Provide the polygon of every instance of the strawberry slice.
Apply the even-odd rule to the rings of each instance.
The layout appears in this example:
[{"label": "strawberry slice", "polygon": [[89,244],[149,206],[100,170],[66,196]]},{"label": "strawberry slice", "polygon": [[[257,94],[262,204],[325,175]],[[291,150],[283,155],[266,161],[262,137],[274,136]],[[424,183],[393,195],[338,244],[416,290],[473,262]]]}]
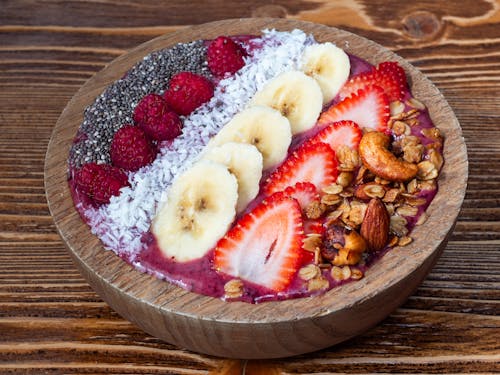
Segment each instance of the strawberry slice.
[{"label": "strawberry slice", "polygon": [[364,72],[353,77],[344,85],[340,91],[338,97],[342,100],[357,92],[361,89],[375,85],[383,89],[385,93],[388,97],[389,101],[402,100],[405,94],[407,85],[406,76],[404,71],[397,62],[382,62],[378,67],[366,72]]},{"label": "strawberry slice", "polygon": [[319,126],[344,120],[350,120],[355,122],[362,128],[370,128],[384,133],[387,129],[387,124],[390,115],[388,99],[383,90],[377,86],[369,86],[346,98],[338,104],[335,104],[321,114],[317,124]]},{"label": "strawberry slice", "polygon": [[320,219],[308,219],[304,221],[304,231],[305,235],[313,233],[319,234],[323,234],[325,229],[323,225],[323,221]]},{"label": "strawberry slice", "polygon": [[214,257],[214,266],[217,271],[235,277],[260,285],[277,292],[285,290],[290,284],[301,264],[303,252],[301,248],[303,239],[303,227],[299,203],[294,199],[278,193],[263,201],[250,212],[243,216],[237,223],[216,245]]},{"label": "strawberry slice", "polygon": [[403,97],[408,87],[407,79],[406,74],[403,68],[396,62],[387,61],[381,63],[377,66],[377,70],[380,74],[380,75],[392,77],[398,84],[403,95]]},{"label": "strawberry slice", "polygon": [[314,185],[318,190],[325,186],[334,183],[337,177],[337,159],[335,153],[329,145],[320,142],[316,143],[307,142],[302,145],[285,160],[270,176],[266,181],[263,191],[266,195],[270,195],[276,192],[285,190],[287,187],[292,186],[299,182],[308,182]]},{"label": "strawberry slice", "polygon": [[302,210],[304,210],[309,204],[315,200],[319,200],[319,194],[317,190],[315,185],[309,182],[298,182],[293,186],[289,186],[283,191],[284,195],[288,196],[297,200]]},{"label": "strawberry slice", "polygon": [[330,124],[320,131],[307,142],[320,142],[328,144],[336,153],[340,146],[344,145],[353,150],[357,150],[362,136],[362,131],[358,125],[355,122],[347,120],[340,121]]}]

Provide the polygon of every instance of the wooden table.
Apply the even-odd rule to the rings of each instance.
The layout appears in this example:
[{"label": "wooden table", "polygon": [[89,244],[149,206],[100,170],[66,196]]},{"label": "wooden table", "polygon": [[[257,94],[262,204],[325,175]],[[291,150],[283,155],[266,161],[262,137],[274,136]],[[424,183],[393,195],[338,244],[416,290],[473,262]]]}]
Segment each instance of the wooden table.
[{"label": "wooden table", "polygon": [[[0,7],[0,373],[113,373],[232,374],[363,373],[386,372],[411,373],[491,373],[500,371],[500,112],[500,1],[495,1],[346,1],[275,1],[271,6],[265,1],[191,1],[189,7],[184,1],[100,2],[28,1],[2,0]],[[443,255],[433,271],[409,300],[380,324],[363,335],[332,348],[299,357],[269,361],[244,361],[215,358],[188,352],[149,336],[111,310],[91,289],[75,268],[56,231],[46,204],[43,182],[43,167],[46,148],[54,125],[64,106],[84,82],[107,63],[131,48],[154,37],[189,26],[223,18],[273,16],[312,21],[342,28],[374,40],[406,58],[435,82],[453,107],[462,126],[469,152],[470,176],[466,199],[455,230]]]}]

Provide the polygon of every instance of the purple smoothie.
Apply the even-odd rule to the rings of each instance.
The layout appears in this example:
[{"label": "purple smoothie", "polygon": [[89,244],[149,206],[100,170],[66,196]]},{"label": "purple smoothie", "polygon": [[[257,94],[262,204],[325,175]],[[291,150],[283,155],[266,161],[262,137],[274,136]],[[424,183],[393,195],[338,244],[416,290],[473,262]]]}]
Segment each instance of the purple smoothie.
[{"label": "purple smoothie", "polygon": [[[119,248],[113,249],[118,255],[141,270],[193,292],[217,298],[224,298],[224,284],[235,277],[219,273],[214,270],[214,249],[210,250],[206,255],[199,259],[181,263],[167,257],[161,252],[153,235],[149,232],[142,237],[143,249],[132,260],[126,248]],[[243,280],[244,294],[238,300],[254,303],[303,297],[322,293],[348,281],[341,281],[333,279],[329,268],[321,271],[324,278],[328,281],[329,287],[320,291],[308,291],[307,284],[296,275],[287,289],[279,293]],[[71,166],[69,184],[74,202],[77,209],[84,221],[89,225],[89,219],[86,215],[86,210],[95,206],[91,200],[76,189],[72,177],[75,171]],[[423,110],[418,117],[419,124],[411,127],[412,135],[418,137],[424,146],[431,144],[435,140],[426,137],[421,133],[422,129],[434,127],[427,110]],[[418,193],[418,197],[424,198],[427,202],[419,207],[417,217],[406,217],[408,230],[412,229],[420,216],[431,202],[437,192],[437,188],[432,190],[423,190]],[[351,266],[352,269],[357,269],[364,273],[374,263],[390,249],[386,248],[377,252],[365,253],[362,264],[357,266]],[[354,55],[349,55],[351,66],[351,76],[370,70],[373,66]],[[318,127],[293,137],[289,151],[289,155],[306,140],[322,129]],[[265,197],[260,193],[234,221],[252,210]],[[258,42],[251,36],[241,36],[238,40],[248,43],[254,48],[259,48]],[[305,252],[302,266],[313,263],[312,254]],[[260,187],[274,169],[272,168],[263,172]],[[80,131],[74,141],[79,142],[84,135]],[[411,98],[411,94],[407,91],[405,100]],[[334,98],[326,107],[336,103]],[[437,149],[442,154],[442,146]],[[168,149],[168,143],[162,145]],[[407,105],[405,111],[410,109]]]}]

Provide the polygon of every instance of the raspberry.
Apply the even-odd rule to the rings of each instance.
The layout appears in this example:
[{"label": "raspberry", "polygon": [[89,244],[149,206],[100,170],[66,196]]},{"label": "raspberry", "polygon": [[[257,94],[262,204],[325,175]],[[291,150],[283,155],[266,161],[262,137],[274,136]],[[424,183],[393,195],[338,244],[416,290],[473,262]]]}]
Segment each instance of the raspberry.
[{"label": "raspberry", "polygon": [[155,158],[157,150],[145,133],[141,128],[131,125],[125,125],[116,132],[111,143],[110,154],[113,165],[126,170],[135,171],[144,166],[152,162]]},{"label": "raspberry", "polygon": [[156,94],[148,94],[141,99],[134,111],[133,118],[136,124],[141,127],[150,138],[157,141],[162,141],[172,139],[181,134],[182,123],[178,115],[172,110],[168,106],[165,100],[160,96]]},{"label": "raspberry", "polygon": [[93,162],[83,165],[79,170],[75,172],[74,180],[77,188],[93,200],[97,205],[109,203],[111,196],[118,196],[121,188],[125,186],[129,186],[127,175],[120,169],[106,164],[97,164]]},{"label": "raspberry", "polygon": [[171,78],[168,90],[165,92],[164,97],[168,105],[179,115],[188,115],[197,108],[212,98],[214,91],[213,84],[205,77],[189,72],[180,72]]},{"label": "raspberry", "polygon": [[207,52],[207,60],[210,71],[216,76],[220,78],[224,77],[226,73],[233,74],[245,65],[243,57],[247,56],[245,50],[238,44],[228,37],[220,36],[212,41],[209,45]]}]

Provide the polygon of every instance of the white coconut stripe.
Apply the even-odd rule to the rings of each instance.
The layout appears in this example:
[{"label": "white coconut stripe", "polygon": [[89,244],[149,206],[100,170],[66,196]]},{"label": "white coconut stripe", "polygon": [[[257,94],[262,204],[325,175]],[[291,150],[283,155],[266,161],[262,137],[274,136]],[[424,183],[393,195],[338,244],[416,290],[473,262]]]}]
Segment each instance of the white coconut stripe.
[{"label": "white coconut stripe", "polygon": [[300,30],[289,32],[280,32],[273,30],[264,30],[261,39],[262,47],[249,52],[245,66],[233,76],[221,81],[216,88],[213,98],[188,117],[183,118],[183,132],[167,147],[162,148],[160,154],[152,164],[142,168],[137,172],[129,174],[130,187],[123,188],[118,197],[112,197],[110,203],[97,209],[90,209],[85,213],[94,234],[98,236],[106,247],[127,256],[132,262],[142,247],[141,236],[148,231],[151,221],[155,214],[156,210],[176,175],[192,165],[209,139],[237,113],[243,110],[256,91],[261,89],[268,81],[283,72],[298,69],[303,49],[314,42],[313,38]]}]

